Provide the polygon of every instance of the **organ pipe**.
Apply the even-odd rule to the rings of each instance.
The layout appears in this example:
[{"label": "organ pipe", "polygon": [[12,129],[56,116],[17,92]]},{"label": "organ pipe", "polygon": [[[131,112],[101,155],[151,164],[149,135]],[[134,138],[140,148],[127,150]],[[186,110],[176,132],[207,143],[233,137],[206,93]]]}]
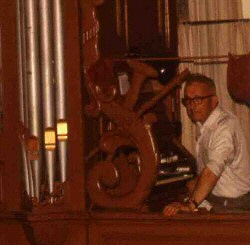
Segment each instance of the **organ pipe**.
[{"label": "organ pipe", "polygon": [[[18,51],[18,62],[19,84],[19,102],[20,120],[21,124],[25,125],[25,92],[24,88],[25,76],[24,71],[25,73],[25,44],[25,36],[23,31],[24,29],[23,8],[23,2],[22,0],[18,0],[17,3],[17,39],[18,47],[17,45]],[[26,193],[30,196],[31,192],[31,187],[29,181],[28,160],[26,156],[26,153],[23,136],[21,139],[22,158],[23,168],[23,173],[25,189]]]},{"label": "organ pipe", "polygon": [[42,164],[41,155],[41,114],[40,83],[39,57],[39,43],[38,39],[39,35],[38,28],[38,15],[37,10],[38,6],[37,1],[33,0],[25,0],[26,31],[26,36],[27,58],[26,56],[27,64],[27,69],[26,73],[27,81],[28,98],[29,124],[29,130],[31,135],[37,137],[39,145],[38,148],[39,155],[37,159],[31,161],[33,175],[34,187],[34,196],[40,201],[41,173]]},{"label": "organ pipe", "polygon": [[[56,178],[55,174],[56,162],[56,153],[58,154],[60,179],[61,183],[66,181],[68,128],[66,118],[66,100],[65,85],[64,62],[63,0],[17,0],[17,19],[19,66],[19,85],[20,97],[19,101],[20,109],[20,120],[24,131],[21,135],[21,139],[23,166],[24,185],[26,193],[30,197],[35,197],[38,201],[42,201],[45,196],[41,197],[42,173],[46,175],[45,179],[50,195],[50,201],[53,202],[54,189]],[[44,132],[44,138],[42,138],[42,128]],[[46,165],[41,163],[45,160]],[[36,150],[32,153],[34,146]],[[41,143],[45,143],[43,148]],[[44,154],[45,159],[41,159]],[[54,129],[56,124],[57,130]],[[58,148],[56,152],[56,145]]]},{"label": "organ pipe", "polygon": [[[63,19],[63,13],[62,0],[53,0],[53,13],[54,35],[54,49],[55,71],[56,95],[56,110],[57,126],[65,128],[65,125],[67,128],[66,115],[66,104],[65,87],[64,64],[64,42]],[[58,138],[58,157],[60,165],[60,179],[62,183],[66,181],[67,157],[67,138],[62,139]],[[59,133],[60,130],[57,130],[57,133]],[[60,122],[64,122],[63,124]]]},{"label": "organ pipe", "polygon": [[[54,122],[55,118],[54,113],[54,96],[53,79],[52,46],[52,32],[51,25],[52,21],[51,10],[51,2],[48,0],[40,0],[39,3],[40,29],[40,35],[41,57],[41,77],[43,96],[43,123],[44,128],[45,144],[50,144],[51,144],[51,139],[54,143],[54,140],[50,138],[54,134],[46,133],[54,130]],[[52,193],[54,191],[55,173],[55,146],[49,148],[45,146],[45,156],[47,171],[49,193]],[[50,135],[48,140],[47,135]]]}]

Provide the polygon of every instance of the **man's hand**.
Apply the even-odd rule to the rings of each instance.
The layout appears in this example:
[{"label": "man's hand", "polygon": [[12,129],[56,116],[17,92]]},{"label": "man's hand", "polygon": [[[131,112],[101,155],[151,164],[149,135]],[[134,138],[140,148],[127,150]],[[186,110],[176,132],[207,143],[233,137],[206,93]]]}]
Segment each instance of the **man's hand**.
[{"label": "man's hand", "polygon": [[194,212],[195,210],[195,209],[191,207],[188,203],[186,204],[178,202],[174,202],[172,203],[168,204],[170,205],[165,206],[163,210],[163,214],[166,216],[173,216],[177,214],[179,212],[177,211],[190,212]]},{"label": "man's hand", "polygon": [[163,212],[164,215],[167,216],[173,216],[179,211],[182,204],[179,202],[174,202],[164,207]]}]

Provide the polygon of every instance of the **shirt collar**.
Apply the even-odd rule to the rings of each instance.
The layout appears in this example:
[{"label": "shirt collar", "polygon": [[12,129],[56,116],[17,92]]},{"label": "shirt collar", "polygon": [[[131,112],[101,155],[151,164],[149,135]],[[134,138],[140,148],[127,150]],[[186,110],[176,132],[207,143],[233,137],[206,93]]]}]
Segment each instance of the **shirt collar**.
[{"label": "shirt collar", "polygon": [[204,128],[208,128],[212,127],[217,120],[221,113],[222,109],[220,106],[217,106],[211,113],[207,119],[204,123],[204,124],[199,123],[201,122],[197,122],[197,125],[200,131],[202,132]]}]

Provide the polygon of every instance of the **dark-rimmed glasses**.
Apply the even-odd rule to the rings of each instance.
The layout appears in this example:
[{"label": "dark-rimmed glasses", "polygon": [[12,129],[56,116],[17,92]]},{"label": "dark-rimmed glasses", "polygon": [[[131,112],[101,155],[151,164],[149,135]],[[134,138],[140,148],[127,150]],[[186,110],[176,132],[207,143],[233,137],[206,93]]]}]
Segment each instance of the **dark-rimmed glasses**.
[{"label": "dark-rimmed glasses", "polygon": [[182,98],[182,104],[186,107],[191,105],[192,104],[198,105],[202,104],[203,100],[207,98],[209,98],[215,96],[215,94],[210,94],[212,95],[202,96],[197,96],[193,98],[190,98],[186,97]]}]

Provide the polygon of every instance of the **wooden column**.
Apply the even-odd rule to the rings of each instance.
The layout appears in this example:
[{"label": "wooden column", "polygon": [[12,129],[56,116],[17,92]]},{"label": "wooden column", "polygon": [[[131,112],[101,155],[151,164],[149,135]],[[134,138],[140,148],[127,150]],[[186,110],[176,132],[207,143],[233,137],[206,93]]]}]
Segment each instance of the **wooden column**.
[{"label": "wooden column", "polygon": [[2,94],[0,95],[3,108],[3,120],[2,131],[0,134],[0,159],[2,166],[2,171],[0,174],[1,182],[0,193],[1,191],[0,200],[10,209],[18,209],[20,206],[20,186],[21,182],[20,169],[20,149],[18,136],[19,130],[19,122],[18,89],[17,55],[16,32],[16,6],[15,1],[8,2],[1,0],[0,3],[0,50],[0,58],[2,59],[0,62],[1,65],[0,76],[2,87]]},{"label": "wooden column", "polygon": [[65,62],[66,88],[68,120],[69,135],[68,136],[69,141],[68,142],[69,147],[68,169],[69,182],[68,201],[72,209],[79,211],[85,209],[84,171],[84,124],[83,120],[82,91],[83,78],[82,75],[80,41],[80,34],[81,32],[79,24],[79,6],[77,0],[66,0],[64,8],[65,10]]},{"label": "wooden column", "polygon": [[15,213],[11,212],[13,210],[19,210],[21,205],[21,163],[19,137],[19,116],[18,93],[18,67],[17,63],[18,59],[17,54],[17,43],[16,20],[16,1],[8,1],[0,0],[0,79],[2,94],[0,95],[3,111],[3,120],[1,121],[0,144],[0,228],[0,245],[13,244],[17,243],[22,244],[29,244],[26,239],[21,224],[17,218]]}]

